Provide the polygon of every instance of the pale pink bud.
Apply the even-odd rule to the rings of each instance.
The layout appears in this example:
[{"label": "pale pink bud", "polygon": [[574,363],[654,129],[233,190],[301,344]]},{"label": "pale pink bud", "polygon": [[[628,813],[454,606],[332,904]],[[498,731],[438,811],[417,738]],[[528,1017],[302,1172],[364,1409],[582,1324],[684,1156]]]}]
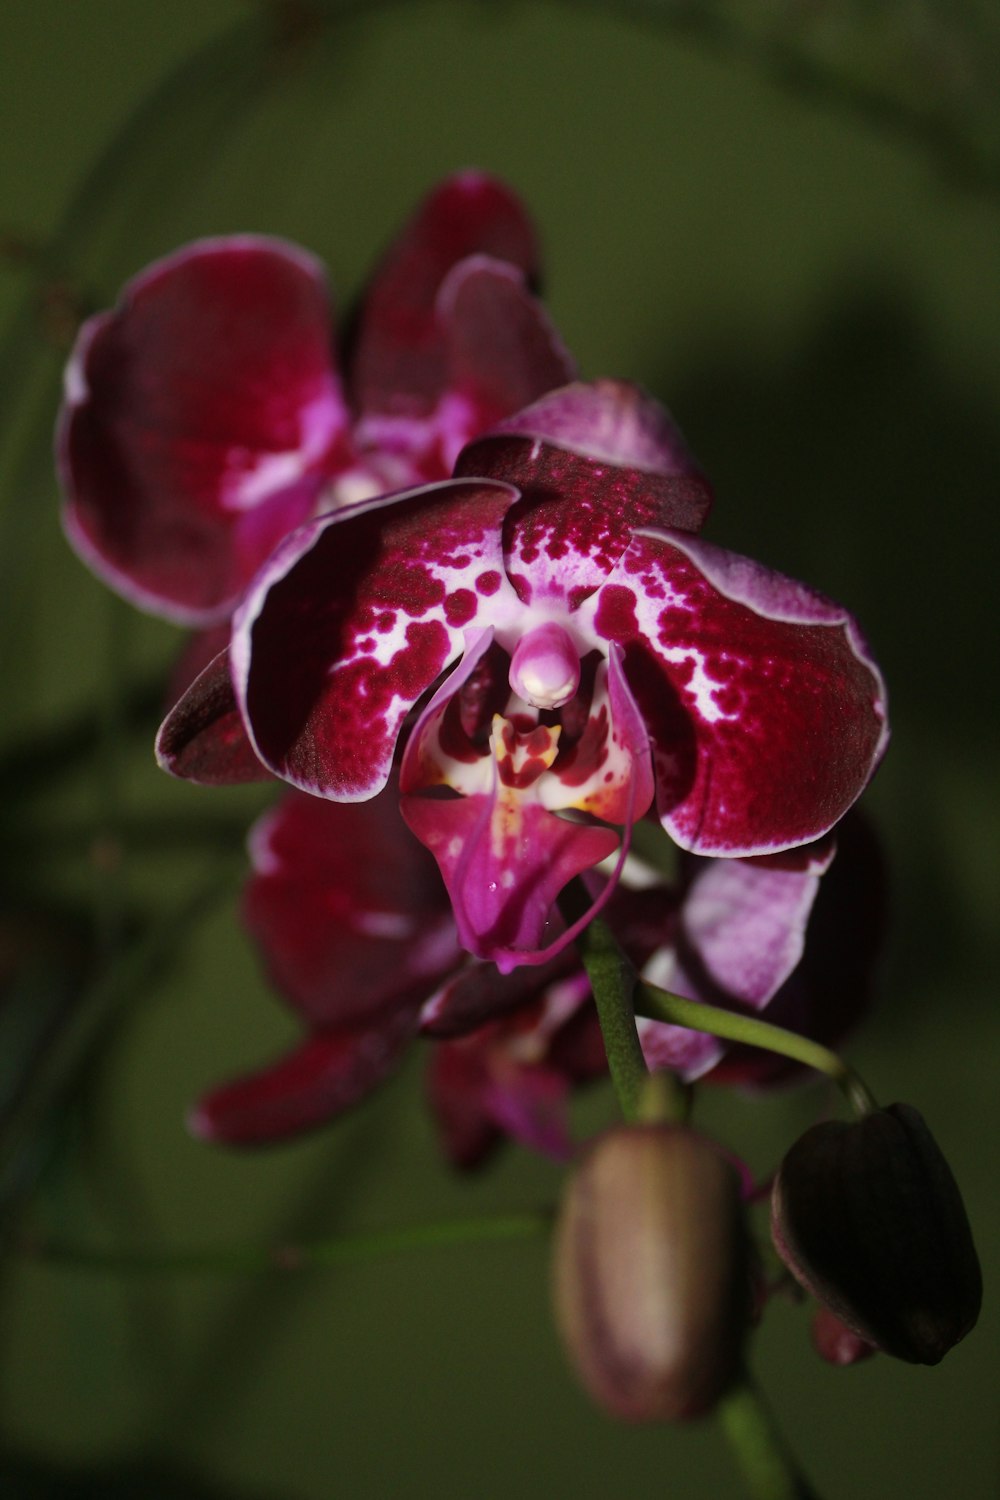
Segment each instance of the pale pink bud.
[{"label": "pale pink bud", "polygon": [[574,1366],[591,1397],[608,1412],[627,1421],[671,1421],[693,1417],[711,1409],[736,1375],[748,1319],[750,1282],[748,1245],[736,1172],[709,1140],[681,1126],[651,1124],[613,1129],[591,1145],[569,1183],[556,1228],[554,1248],[554,1286],[557,1323]]}]

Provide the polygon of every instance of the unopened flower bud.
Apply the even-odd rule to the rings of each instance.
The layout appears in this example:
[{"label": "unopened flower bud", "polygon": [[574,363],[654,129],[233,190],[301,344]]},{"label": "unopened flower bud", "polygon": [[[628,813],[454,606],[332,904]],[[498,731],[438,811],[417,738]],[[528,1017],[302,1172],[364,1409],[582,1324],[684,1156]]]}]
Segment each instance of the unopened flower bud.
[{"label": "unopened flower bud", "polygon": [[784,1157],[772,1194],[772,1231],[777,1251],[794,1276],[855,1334],[888,1353],[913,1363],[934,1364],[974,1326],[981,1306],[981,1272],[962,1199],[950,1169],[917,1110],[898,1103],[853,1122],[826,1122],[807,1131]]},{"label": "unopened flower bud", "polygon": [[848,1366],[864,1361],[876,1352],[874,1346],[851,1329],[826,1306],[821,1305],[816,1308],[812,1323],[811,1334],[813,1347],[823,1360],[835,1366]]},{"label": "unopened flower bud", "polygon": [[680,1126],[653,1124],[613,1129],[593,1143],[570,1182],[557,1224],[554,1248],[556,1321],[580,1378],[594,1400],[613,1415],[629,1421],[669,1421],[693,1417],[710,1409],[735,1377],[747,1324],[749,1295],[748,1244],[736,1171],[708,1140]]}]

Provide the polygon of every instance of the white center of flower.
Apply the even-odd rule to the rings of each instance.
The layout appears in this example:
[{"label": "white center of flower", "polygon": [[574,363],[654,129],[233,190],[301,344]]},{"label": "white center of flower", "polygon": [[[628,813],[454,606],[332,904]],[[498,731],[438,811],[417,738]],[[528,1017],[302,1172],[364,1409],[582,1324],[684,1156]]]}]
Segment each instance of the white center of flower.
[{"label": "white center of flower", "polygon": [[561,626],[551,622],[536,627],[519,641],[512,658],[509,679],[512,690],[527,703],[539,709],[559,708],[573,698],[579,688],[580,668],[578,652],[566,630]]}]

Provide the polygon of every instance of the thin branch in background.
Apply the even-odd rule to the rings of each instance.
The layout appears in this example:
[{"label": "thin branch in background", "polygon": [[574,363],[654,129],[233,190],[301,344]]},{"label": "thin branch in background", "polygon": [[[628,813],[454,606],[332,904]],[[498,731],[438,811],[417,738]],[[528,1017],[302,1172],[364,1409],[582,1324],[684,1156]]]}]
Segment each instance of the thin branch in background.
[{"label": "thin branch in background", "polygon": [[149,995],[157,979],[175,959],[194,927],[213,910],[217,902],[232,892],[242,872],[242,860],[217,861],[197,887],[119,953],[113,965],[85,991],[26,1086],[0,1132],[0,1202],[4,1234],[10,1234],[15,1211],[31,1193],[48,1158],[38,1143],[52,1140],[52,1126],[64,1114],[95,1058],[102,1054],[122,1012]]},{"label": "thin branch in background", "polygon": [[[705,50],[739,59],[779,85],[839,113],[850,115],[932,157],[959,185],[994,195],[1000,193],[1000,111],[996,80],[1000,62],[1000,9],[946,1],[919,6],[896,0],[874,6],[859,0],[812,6],[772,0],[750,7],[737,0],[622,0],[615,13],[675,33]],[[602,0],[568,0],[569,5],[604,11]]]},{"label": "thin branch in background", "polygon": [[348,1233],[322,1242],[230,1247],[215,1249],[106,1249],[73,1245],[45,1239],[23,1238],[13,1246],[18,1253],[41,1264],[87,1274],[233,1277],[322,1270],[403,1252],[476,1243],[534,1238],[550,1232],[554,1213],[548,1208],[441,1221],[382,1230]]}]

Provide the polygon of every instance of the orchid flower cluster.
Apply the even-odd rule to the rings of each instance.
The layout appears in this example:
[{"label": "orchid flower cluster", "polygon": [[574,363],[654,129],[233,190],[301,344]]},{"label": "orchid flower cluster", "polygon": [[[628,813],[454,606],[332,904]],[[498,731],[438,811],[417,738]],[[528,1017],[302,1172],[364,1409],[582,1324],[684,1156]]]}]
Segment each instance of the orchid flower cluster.
[{"label": "orchid flower cluster", "polygon": [[[567,1103],[572,1089],[608,1071],[597,1010],[575,942],[600,918],[641,982],[732,1014],[759,1013],[821,1043],[837,1042],[865,1007],[878,934],[878,860],[855,805],[888,742],[884,683],[858,625],[847,611],[801,584],[702,539],[712,489],[669,413],[635,384],[582,380],[537,296],[537,235],[516,196],[499,181],[470,170],[432,190],[380,264],[338,354],[324,274],[311,255],[285,242],[245,235],[198,242],[154,265],[128,284],[117,307],[84,324],[69,364],[57,442],[67,536],[87,565],[136,606],[198,631],[184,653],[156,751],[171,774],[209,785],[278,778],[290,788],[252,829],[244,917],[273,986],[301,1019],[304,1039],[284,1057],[209,1091],[190,1114],[196,1135],[240,1146],[275,1141],[325,1124],[377,1088],[419,1036],[429,1041],[428,1096],[447,1157],[461,1168],[479,1164],[506,1135],[561,1160],[576,1156]],[[632,1022],[645,1065],[689,1084],[698,1078],[768,1087],[795,1069],[770,1053],[648,1014]],[[685,1143],[665,1167],[646,1137],[634,1174],[654,1173],[696,1202],[706,1148],[675,1124]],[[601,1374],[588,1383],[622,1415],[685,1415],[711,1404],[722,1385],[713,1378],[693,1398],[607,1397]],[[561,1238],[572,1262],[591,1210],[576,1208]],[[596,1356],[572,1305],[566,1316],[584,1368]]]}]

